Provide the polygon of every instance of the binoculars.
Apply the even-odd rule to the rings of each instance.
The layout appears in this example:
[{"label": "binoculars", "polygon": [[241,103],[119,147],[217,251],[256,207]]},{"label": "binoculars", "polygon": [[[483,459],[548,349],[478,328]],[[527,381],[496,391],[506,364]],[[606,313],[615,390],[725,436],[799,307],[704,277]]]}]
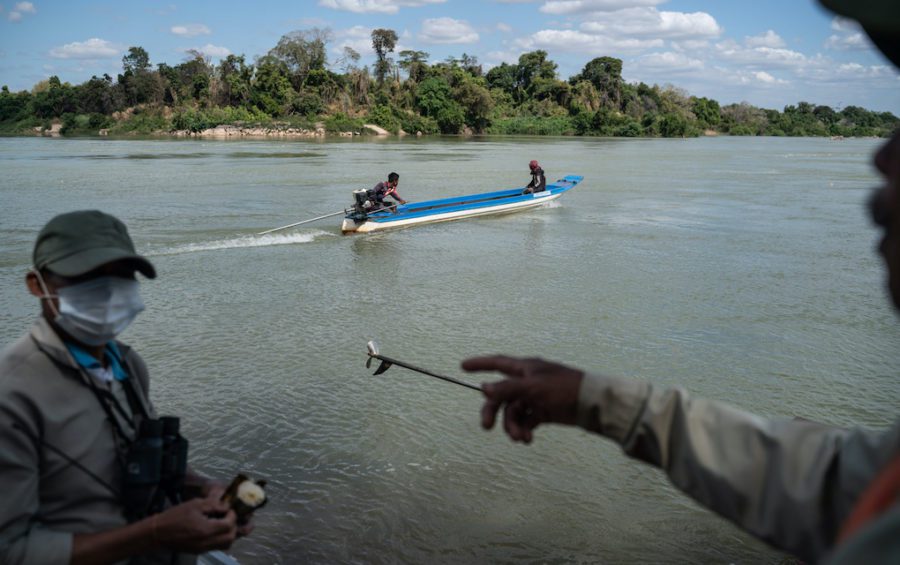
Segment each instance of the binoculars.
[{"label": "binoculars", "polygon": [[145,419],[141,421],[137,434],[126,455],[123,484],[123,503],[127,519],[132,522],[163,510],[167,499],[173,504],[181,503],[187,464],[188,442],[179,432],[180,418],[168,416],[157,419]]}]

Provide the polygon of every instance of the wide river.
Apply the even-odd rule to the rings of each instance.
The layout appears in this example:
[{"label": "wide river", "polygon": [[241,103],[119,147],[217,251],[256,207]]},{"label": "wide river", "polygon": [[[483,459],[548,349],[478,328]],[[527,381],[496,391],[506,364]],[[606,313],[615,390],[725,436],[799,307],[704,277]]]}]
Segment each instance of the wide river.
[{"label": "wide river", "polygon": [[[0,343],[7,344],[27,330],[39,307],[23,286],[35,235],[53,214],[96,207],[125,220],[140,250],[156,264],[160,277],[141,283],[147,309],[122,336],[146,358],[152,374],[152,397],[160,413],[182,416],[195,469],[225,479],[240,471],[269,481],[270,504],[256,518],[256,532],[231,549],[242,563],[489,563],[642,562],[777,563],[784,557],[707,511],[670,486],[663,472],[627,458],[615,444],[579,430],[552,426],[539,429],[532,446],[513,444],[500,432],[479,428],[480,394],[397,367],[376,378],[365,367],[367,340],[378,339],[383,354],[473,382],[494,377],[462,374],[458,363],[468,356],[495,352],[552,358],[596,372],[653,380],[767,416],[802,417],[838,425],[886,426],[900,406],[900,327],[885,297],[883,267],[873,251],[877,237],[864,212],[865,198],[878,181],[870,162],[878,140],[731,138],[641,140],[524,138],[283,141],[0,139]],[[555,202],[535,210],[367,235],[341,236],[338,217],[261,237],[258,231],[341,210],[351,202],[351,192],[400,172],[400,195],[414,201],[521,186],[528,180],[527,161],[538,158],[552,180],[568,174],[584,175],[584,182]]]}]

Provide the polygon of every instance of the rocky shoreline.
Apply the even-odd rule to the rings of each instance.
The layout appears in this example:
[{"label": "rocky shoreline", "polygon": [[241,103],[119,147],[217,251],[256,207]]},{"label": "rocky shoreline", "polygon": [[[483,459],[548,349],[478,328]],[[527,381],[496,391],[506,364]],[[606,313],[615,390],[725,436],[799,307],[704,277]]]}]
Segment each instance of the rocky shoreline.
[{"label": "rocky shoreline", "polygon": [[[329,134],[320,123],[313,129],[286,127],[267,127],[253,126],[221,125],[196,132],[185,130],[176,130],[168,134],[177,137],[225,138],[260,137],[309,138],[325,137]],[[351,137],[358,136],[364,133],[381,137],[392,135],[388,131],[374,124],[364,124],[361,131],[344,131],[330,133],[342,137]],[[404,136],[408,134],[401,130],[397,135]],[[417,136],[422,136],[421,132],[417,132]]]},{"label": "rocky shoreline", "polygon": [[[181,130],[155,132],[154,135],[158,135],[188,138],[208,138],[217,139],[240,138],[321,138],[331,135],[342,137],[351,137],[363,135],[373,135],[377,137],[385,137],[393,134],[375,124],[364,124],[360,131],[327,132],[323,124],[319,123],[312,129],[278,126],[260,126],[220,125],[199,131]],[[61,133],[61,123],[53,123],[50,128],[36,127],[32,130],[33,134],[39,136],[59,137]],[[97,134],[104,137],[110,135],[110,129],[100,129]],[[404,136],[409,134],[401,130],[396,135]],[[417,132],[416,136],[422,136],[422,132]]]},{"label": "rocky shoreline", "polygon": [[[176,137],[228,138],[239,137],[280,137],[303,138],[324,137],[326,133],[325,129],[320,127],[313,129],[286,127],[288,128],[250,126],[221,125],[200,131],[180,130],[171,131],[168,135]],[[340,132],[340,136],[348,136],[359,135],[359,132]]]},{"label": "rocky shoreline", "polygon": [[[261,126],[249,126],[230,124],[224,124],[198,131],[193,131],[184,129],[168,131],[160,130],[144,135],[152,135],[178,137],[195,137],[215,139],[244,138],[267,138],[271,137],[290,138],[322,138],[327,136],[354,137],[363,135],[379,137],[387,137],[393,135],[400,137],[412,135],[400,129],[395,135],[381,127],[374,124],[364,124],[360,130],[331,132],[325,130],[325,125],[319,121],[312,129],[293,127],[283,125]],[[62,122],[54,121],[50,127],[37,127],[30,129],[33,135],[44,137],[62,137]],[[119,136],[124,134],[101,128],[96,134],[102,137]],[[419,137],[425,134],[419,131],[414,136]]]}]

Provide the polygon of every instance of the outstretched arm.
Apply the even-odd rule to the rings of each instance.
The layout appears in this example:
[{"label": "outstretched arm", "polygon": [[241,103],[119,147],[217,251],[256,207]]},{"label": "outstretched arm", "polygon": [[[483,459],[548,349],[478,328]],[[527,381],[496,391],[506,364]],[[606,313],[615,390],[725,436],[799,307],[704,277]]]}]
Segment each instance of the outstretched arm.
[{"label": "outstretched arm", "polygon": [[388,195],[392,197],[392,199],[401,204],[406,204],[406,200],[405,200],[397,193],[396,189],[392,189],[385,194]]},{"label": "outstretched arm", "polygon": [[587,375],[578,370],[537,359],[490,357],[466,360],[462,366],[468,370],[498,370],[512,378],[484,386],[486,399],[482,412],[482,424],[489,429],[502,407],[504,428],[513,440],[531,442],[536,426],[550,422],[577,425],[618,442],[627,454],[663,469],[675,485],[701,503],[765,541],[809,560],[819,559],[833,544],[838,528],[858,496],[900,444],[900,425],[885,434],[840,429],[800,420],[767,420],[714,401],[695,399],[680,389],[658,389],[642,381]]}]

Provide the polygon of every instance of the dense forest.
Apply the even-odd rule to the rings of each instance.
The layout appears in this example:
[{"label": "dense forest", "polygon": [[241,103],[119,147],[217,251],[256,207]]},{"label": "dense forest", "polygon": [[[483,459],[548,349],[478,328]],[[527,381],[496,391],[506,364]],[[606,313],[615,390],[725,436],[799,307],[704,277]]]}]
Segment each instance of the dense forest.
[{"label": "dense forest", "polygon": [[598,57],[586,63],[580,73],[561,81],[555,63],[541,50],[521,54],[516,64],[504,63],[485,72],[475,57],[466,54],[430,64],[427,52],[406,50],[395,53],[398,35],[391,29],[375,29],[371,36],[376,59],[371,69],[359,65],[360,55],[348,46],[334,62],[326,58],[331,31],[316,28],[288,33],[268,53],[249,63],[243,55],[228,55],[215,66],[199,52],[189,52],[187,60],[175,66],[160,62],[154,70],[147,51],[133,46],[122,59],[122,73],[115,78],[105,74],[75,86],[52,77],[35,85],[31,91],[12,92],[4,85],[0,94],[0,133],[28,133],[61,122],[63,134],[95,135],[101,130],[114,134],[184,131],[197,132],[223,124],[287,128],[321,128],[331,132],[358,131],[364,123],[374,123],[392,132],[460,134],[503,134],[680,137],[708,134],[794,136],[888,136],[900,123],[895,115],[848,105],[840,110],[803,101],[779,110],[758,108],[746,103],[722,105],[714,99],[692,96],[677,87],[626,83],[622,78],[622,60],[612,57]]}]

